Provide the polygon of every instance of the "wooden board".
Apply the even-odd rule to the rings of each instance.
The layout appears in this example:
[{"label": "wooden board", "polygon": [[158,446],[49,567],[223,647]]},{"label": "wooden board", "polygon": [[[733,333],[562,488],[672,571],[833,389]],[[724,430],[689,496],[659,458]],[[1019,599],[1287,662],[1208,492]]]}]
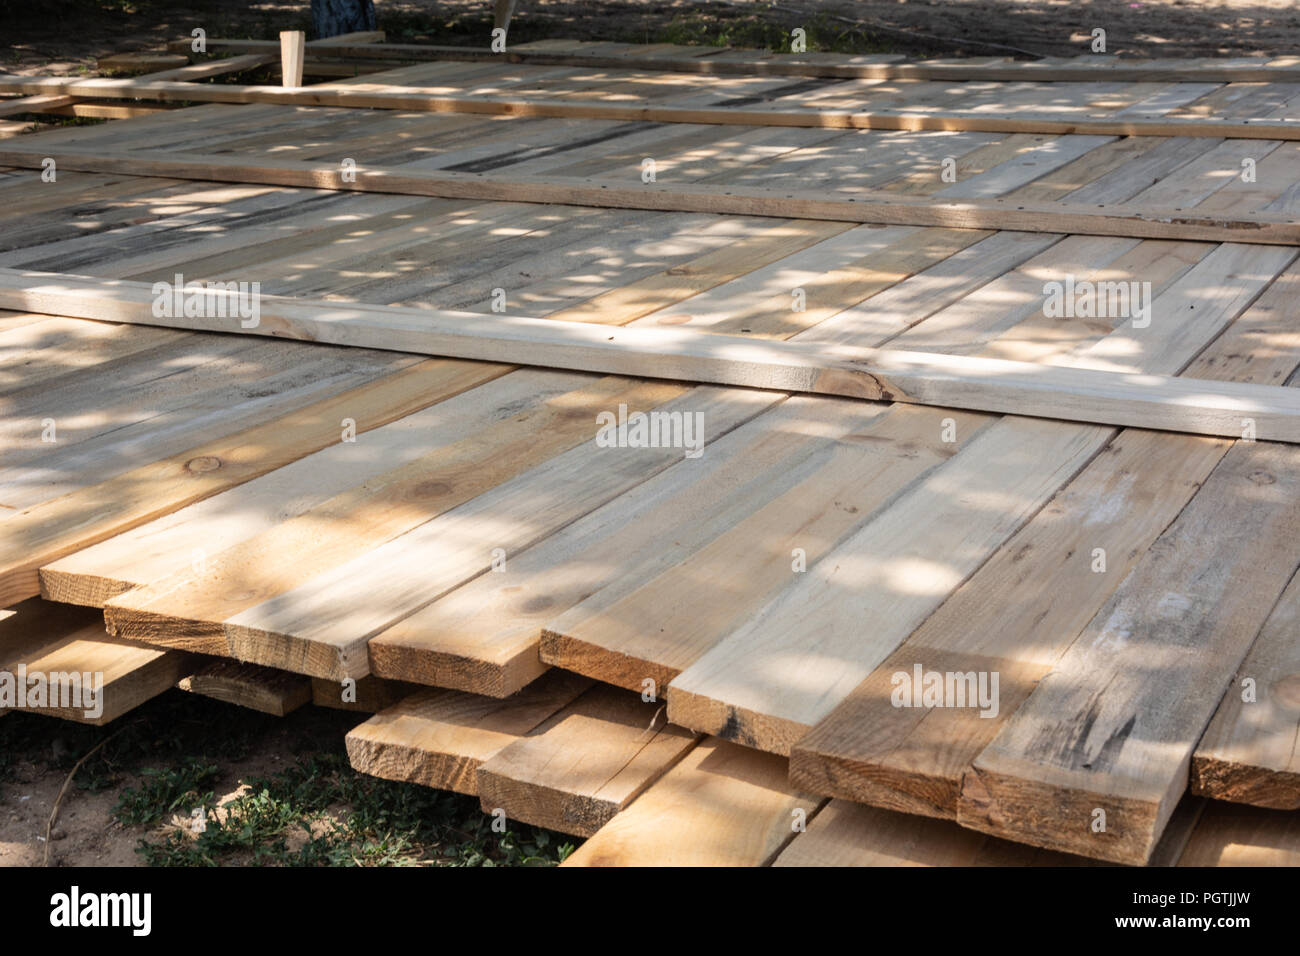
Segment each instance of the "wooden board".
[{"label": "wooden board", "polygon": [[791,792],[787,787],[785,760],[716,739],[708,739],[698,745],[649,789],[567,858],[563,866],[757,866],[767,864],[789,844],[802,825],[815,818],[822,801]]},{"label": "wooden board", "polygon": [[[934,353],[796,343],[757,343],[740,337],[687,335],[659,329],[611,328],[554,320],[348,305],[263,295],[259,325],[244,329],[245,320],[156,315],[155,294],[145,283],[105,282],[82,276],[0,270],[0,307],[181,329],[220,330],[439,356],[666,379],[921,404],[983,412],[1000,412],[1111,425],[1134,425],[1199,434],[1239,436],[1248,417],[1259,439],[1300,443],[1300,392],[1253,384],[1219,383],[1212,393],[1196,382],[1152,374],[1126,376],[1111,372]],[[213,292],[204,312],[238,314],[238,292]]]},{"label": "wooden board", "polygon": [[430,362],[417,365],[307,406],[274,421],[257,425],[229,437],[132,470],[108,481],[14,514],[8,520],[6,537],[0,548],[0,604],[11,604],[39,592],[37,568],[57,558],[267,472],[341,439],[341,419],[354,418],[360,431],[387,423],[483,380],[485,370],[468,366],[450,372],[444,363]]},{"label": "wooden board", "polygon": [[[1199,493],[1132,572],[964,776],[956,817],[963,825],[1037,845],[1128,863],[1145,863],[1187,783],[1191,755],[1222,694],[1300,561],[1300,472],[1287,447],[1241,442],[1228,453]],[[1105,831],[1090,827],[1097,810],[1105,811]]]},{"label": "wooden board", "polygon": [[[503,285],[511,313],[641,326],[746,349],[797,333],[823,350],[888,342],[888,349],[1031,361],[1052,380],[1082,361],[1091,374],[1179,373],[1198,350],[1221,335],[1210,358],[1274,386],[1284,381],[1293,280],[1274,280],[1296,251],[1241,244],[1230,228],[1198,241],[1067,235],[1055,201],[1106,216],[1163,208],[1202,222],[1235,223],[1256,212],[1291,227],[1300,153],[1278,140],[859,130],[761,125],[759,116],[1048,117],[1043,86],[927,80],[790,83],[740,75],[701,85],[687,75],[485,63],[423,65],[349,86],[356,94],[454,100],[454,109],[590,110],[593,106],[742,112],[745,125],[640,123],[599,118],[386,112],[302,105],[201,106],[156,119],[43,133],[23,147],[164,160],[172,149],[214,165],[256,168],[266,153],[323,172],[345,154],[402,174],[446,170],[484,194],[430,199],[267,184],[195,187],[60,168],[60,181],[32,189],[32,172],[0,170],[6,224],[0,267],[61,270],[150,283],[180,271],[204,278],[256,278],[278,295],[411,306],[477,327],[493,319],[488,293]],[[469,699],[492,714],[551,677],[537,657],[537,633],[553,614],[609,597],[633,663],[598,660],[632,687],[655,665],[659,693],[799,579],[790,548],[809,541],[810,574],[832,559],[854,571],[845,543],[903,503],[927,545],[884,567],[904,591],[903,612],[869,611],[870,632],[837,643],[834,590],[759,660],[730,659],[740,692],[715,675],[701,696],[732,707],[762,685],[746,668],[765,665],[773,679],[816,694],[830,681],[807,661],[823,655],[851,688],[864,654],[890,650],[973,569],[1001,565],[1056,502],[1071,502],[1058,525],[1128,487],[1133,505],[1093,527],[1111,552],[1108,572],[1073,591],[1050,560],[1006,563],[1011,595],[1021,572],[1028,602],[1005,613],[1009,632],[1036,613],[1035,595],[1058,594],[1061,616],[1084,618],[1149,557],[1147,551],[1227,443],[1147,431],[1123,433],[1061,487],[1008,504],[1017,484],[961,488],[961,507],[944,513],[944,482],[1012,466],[963,456],[1014,449],[1030,470],[1071,460],[1079,426],[1041,421],[1002,443],[984,414],[811,396],[789,399],[783,389],[732,406],[698,462],[671,454],[643,469],[632,457],[580,453],[487,439],[482,447],[535,456],[466,491],[448,512],[425,508],[403,449],[426,453],[425,479],[445,478],[444,443],[408,443],[445,415],[469,429],[471,419],[437,400],[365,433],[350,458],[336,438],[198,500],[168,498],[134,530],[51,564],[48,582],[93,603],[176,573],[172,607],[150,638],[165,648],[216,638],[220,652],[331,675],[325,695],[343,699],[338,678],[376,668],[376,642],[396,634],[384,675],[490,688],[498,699],[439,698],[445,716]],[[62,494],[81,494],[89,541],[121,514],[86,492],[96,487],[131,506],[123,475],[282,419],[295,406],[278,390],[261,416],[241,390],[240,424],[220,431],[219,371],[199,351],[227,358],[273,345],[173,330],[150,348],[126,347],[142,329],[81,337],[73,320],[51,319],[32,329],[0,322],[0,386],[8,433],[24,438],[0,468],[0,509],[10,495],[23,519]],[[1295,89],[1096,81],[1051,89],[1050,121],[1150,122],[1162,110],[1209,125],[1285,117]],[[1030,214],[1035,233],[785,218],[796,206],[617,209],[596,191],[733,194],[741,182],[785,200],[794,181],[815,199],[915,208],[982,205]],[[509,801],[546,807],[550,785],[591,805],[594,790],[568,771],[626,751],[620,731],[592,736],[591,763],[572,745],[539,762],[581,706],[554,698],[495,741],[525,756],[500,779],[526,781]],[[1150,328],[1085,315],[1059,321],[1042,312],[1043,283],[1063,275],[1150,279],[1158,306]],[[433,721],[428,749],[397,734],[369,757],[395,775],[463,780],[496,752],[475,722]],[[243,603],[232,587],[212,615],[190,601],[209,594],[189,569],[194,547],[224,551],[220,579],[267,590]],[[720,807],[715,826],[759,862],[773,858],[776,828]],[[779,743],[783,708],[735,709],[717,728],[738,741]],[[196,391],[158,389],[133,402],[150,365],[183,363]],[[25,430],[56,400],[71,443],[37,448]],[[539,204],[537,189],[576,176],[598,206]],[[484,409],[537,398],[503,380],[485,383]],[[609,788],[616,827],[682,765],[650,783],[630,804]],[[682,634],[708,635],[689,656],[671,660],[660,648]],[[304,361],[372,382],[398,370]],[[1087,527],[1034,541],[1090,551]],[[933,417],[953,417],[961,442],[939,448]],[[358,351],[276,342],[282,357]],[[1271,320],[1241,324],[1261,292],[1277,311]],[[660,159],[661,184],[638,183],[640,156]],[[1030,638],[1040,674],[1059,657]],[[505,530],[501,573],[483,559]],[[955,159],[958,182],[939,180],[938,157]],[[980,523],[994,530],[968,547],[960,532]],[[1259,162],[1257,182],[1235,176],[1242,159]],[[794,285],[808,293],[804,313],[789,308]],[[698,823],[698,806],[682,800],[685,827]],[[469,473],[492,452],[457,459]],[[670,45],[637,55],[687,56]],[[510,371],[507,379],[566,374]],[[337,495],[367,504],[347,513]],[[313,402],[342,391],[320,385]]]},{"label": "wooden board", "polygon": [[655,106],[634,104],[567,102],[556,99],[461,98],[432,95],[432,91],[376,84],[282,88],[230,84],[190,86],[182,82],[144,78],[119,80],[42,77],[0,77],[0,91],[29,94],[232,103],[247,103],[469,113],[536,118],[566,118],[626,122],[768,126],[903,131],[976,131],[1062,135],[1165,136],[1287,140],[1300,140],[1300,125],[1282,120],[1236,121],[1232,120],[1095,118],[1062,119],[1052,113],[1020,113],[1000,116],[981,112],[856,112],[832,110],[774,111],[724,107]]},{"label": "wooden board", "polygon": [[492,813],[500,808],[511,819],[584,837],[592,836],[688,753],[698,738],[665,722],[662,703],[602,685],[588,691],[524,737],[508,745],[478,767],[477,789],[485,812]]},{"label": "wooden board", "polygon": [[[829,802],[772,864],[779,867],[895,867],[899,866],[1022,867],[1100,866],[1098,861],[1003,840],[963,828],[952,822],[929,819],[836,799]],[[1188,799],[1182,804],[1150,866],[1172,866],[1180,859],[1204,813],[1202,800]]]},{"label": "wooden board", "polygon": [[280,31],[281,69],[283,86],[288,89],[301,88],[305,55],[305,33],[301,31]]},{"label": "wooden board", "polygon": [[77,102],[77,98],[71,96],[54,94],[56,95],[45,95],[27,96],[0,102],[0,117],[18,115],[26,113],[40,113],[70,106]]},{"label": "wooden board", "polygon": [[[326,486],[328,493],[301,511],[210,556],[199,569],[176,563],[165,575],[106,604],[106,620],[114,631],[172,644],[183,639],[190,649],[231,653],[221,624],[376,547],[386,544],[565,451],[579,446],[589,435],[596,410],[611,402],[656,403],[674,395],[671,389],[622,380],[535,372],[522,376],[523,389],[513,390],[515,415],[497,415],[491,386],[446,412],[454,415],[468,405],[473,427],[441,427],[416,439],[410,430],[403,430],[406,441],[427,440],[422,454],[407,457],[389,446],[390,467],[367,475],[350,474],[351,482]],[[364,673],[336,672],[333,661],[305,665],[319,677],[361,677]],[[263,569],[283,552],[299,554],[293,566],[268,576]],[[434,467],[442,467],[441,479],[429,477]]]},{"label": "wooden board", "polygon": [[[722,535],[737,545],[720,563],[701,559],[680,575],[681,584],[708,593],[707,571],[745,560],[752,574],[780,584],[786,575],[766,562],[768,548],[755,549],[752,530],[780,521],[796,527],[806,521],[802,544],[813,557],[855,522],[855,514],[888,497],[888,489],[945,459],[952,447],[937,441],[911,443],[930,411],[901,408],[884,417],[877,406],[806,397],[792,398],[723,437],[698,459],[684,460],[641,485],[634,501],[616,499],[521,554],[512,555],[500,572],[483,575],[373,638],[368,647],[376,673],[413,675],[426,682],[503,696],[537,676],[545,666],[538,657],[541,628],[596,593],[605,606],[638,582],[648,581]],[[547,660],[640,692],[647,677],[664,686],[676,672],[665,673],[663,656],[645,664],[646,656],[597,668],[584,648],[603,643],[587,627],[577,627],[582,640],[570,646],[563,639],[574,631],[559,623],[546,651]],[[685,641],[684,628],[703,623],[688,613],[678,616],[658,602],[667,638]],[[840,507],[826,510],[810,490],[832,486]],[[634,623],[642,617],[631,604],[627,614],[613,613],[607,619]],[[762,517],[745,520],[756,509]]]},{"label": "wooden board", "polygon": [[1294,867],[1300,865],[1300,820],[1295,813],[1210,801],[1178,864],[1184,867],[1248,867],[1281,866]]},{"label": "wooden board", "polygon": [[138,53],[118,53],[98,58],[96,66],[99,71],[152,72],[188,65],[188,58],[181,55],[155,52],[142,52]]},{"label": "wooden board", "polygon": [[[378,632],[426,606],[451,589],[491,569],[495,551],[510,556],[638,485],[684,457],[677,448],[618,449],[608,468],[592,467],[601,450],[586,442],[377,547],[224,620],[222,628],[232,656],[326,677],[361,676],[369,671],[367,641]],[[714,392],[703,388],[659,407],[666,412],[687,409],[704,413],[706,445],[756,414],[772,401],[767,392]],[[105,614],[113,621],[136,602],[130,593],[108,604]],[[393,575],[392,568],[420,568],[418,575]]]},{"label": "wooden board", "polygon": [[[983,431],[951,460],[861,529],[676,678],[668,693],[670,720],[694,730],[724,735],[788,755],[790,747],[868,675],[972,573],[1115,435],[1111,430],[1030,421],[1011,416]],[[1246,253],[1243,247],[1224,246],[1198,264],[1157,300],[1189,320],[1179,325],[1160,323],[1140,332],[1122,328],[1069,358],[1070,363],[1178,371],[1266,286],[1273,274],[1225,281],[1243,283],[1217,303],[1206,303],[1200,285],[1204,276],[1236,269]],[[1000,503],[998,509],[975,506],[983,494]],[[863,618],[878,622],[867,636],[860,630]],[[778,670],[767,665],[772,656],[785,662]],[[1280,270],[1290,259],[1282,256],[1270,265]],[[797,666],[804,676],[796,682],[790,674]]]},{"label": "wooden board", "polygon": [[137,706],[172,687],[192,666],[186,654],[162,651],[107,636],[97,613],[30,599],[0,614],[0,686],[5,690],[3,710],[20,710],[98,726],[111,722]]},{"label": "wooden board", "polygon": [[[913,813],[954,818],[962,776],[1141,557],[1198,490],[1229,448],[1228,444],[1134,430],[1122,434],[997,553],[829,715],[797,744],[791,758],[792,780],[808,790]],[[1300,363],[1300,336],[1288,335],[1286,313],[1300,289],[1300,273],[1291,270],[1277,282],[1192,364],[1187,373],[1207,379],[1237,378],[1259,382],[1283,382]],[[999,673],[999,713],[985,717],[970,709],[902,708],[892,706],[893,674],[911,673],[916,662],[937,673],[980,671]],[[1096,547],[1104,550],[1104,569],[1098,570]],[[1254,344],[1265,339],[1271,344],[1266,356]],[[1154,459],[1163,462],[1159,471],[1143,467]]]},{"label": "wooden board", "polygon": [[1295,638],[1300,622],[1300,577],[1296,577],[1282,595],[1231,682],[1192,758],[1191,791],[1204,796],[1284,810],[1300,810],[1300,757],[1296,743],[1300,730],[1300,698],[1297,694],[1300,645]]},{"label": "wooden board", "polygon": [[321,678],[310,678],[311,700],[316,706],[374,714],[394,706],[421,689],[418,685],[402,681],[386,680],[371,676],[355,680],[337,682]]},{"label": "wooden board", "polygon": [[[845,56],[821,54],[785,54],[743,49],[719,51],[713,48],[682,48],[657,56],[647,56],[648,46],[603,44],[604,50],[583,47],[567,50],[549,50],[531,45],[512,46],[501,54],[478,48],[439,45],[388,43],[353,47],[339,43],[331,53],[341,56],[384,57],[399,60],[439,60],[653,70],[693,74],[801,76],[852,79],[892,79],[966,81],[1092,82],[1101,81],[1137,82],[1290,83],[1300,81],[1300,72],[1285,58],[1273,61],[1263,58],[1225,63],[1205,58],[1194,60],[1075,60],[1066,64],[1053,57],[1041,61],[965,60],[902,62],[898,55]],[[206,40],[211,52],[255,52],[273,48],[273,41],[214,39]],[[188,40],[169,42],[168,48],[180,52],[189,51]]]},{"label": "wooden board", "polygon": [[186,691],[276,716],[284,716],[311,701],[312,691],[310,679],[282,671],[218,659],[202,662],[196,670],[179,681],[178,686]]},{"label": "wooden board", "polygon": [[[467,441],[487,431],[502,437],[502,424],[517,420],[517,428],[538,420],[539,407],[568,392],[579,377],[537,372],[492,380],[495,387],[487,392],[475,387],[366,433],[358,442],[339,442],[232,489],[45,566],[41,571],[42,587],[51,599],[98,607],[127,590],[174,576],[192,566],[194,549],[200,547],[205,560],[222,561],[239,574],[239,560],[224,562],[231,549],[291,522],[346,493],[342,510],[313,512],[327,528],[355,513],[356,507],[382,505],[402,470],[420,472],[421,467],[406,467],[434,452],[465,450]],[[256,562],[275,551],[256,552],[245,549],[242,558]],[[317,542],[320,529],[314,527],[308,540]],[[276,531],[280,542],[289,541],[286,531]]]},{"label": "wooden board", "polygon": [[37,169],[50,157],[62,168],[87,172],[118,173],[209,181],[275,185],[467,199],[523,201],[597,207],[765,216],[896,225],[935,226],[956,229],[996,229],[1058,233],[1287,245],[1300,245],[1300,226],[1291,216],[1241,211],[1230,216],[1201,214],[1166,205],[1109,207],[1066,203],[1009,202],[999,199],[939,200],[880,191],[864,191],[848,198],[827,198],[823,192],[738,187],[722,192],[708,185],[651,183],[629,186],[580,179],[487,177],[477,174],[368,166],[355,168],[350,179],[343,179],[338,163],[324,166],[263,156],[252,162],[215,162],[201,155],[170,151],[164,159],[130,154],[68,149],[21,150],[0,145],[0,164]]},{"label": "wooden board", "polygon": [[345,741],[352,768],[374,776],[470,794],[477,794],[477,770],[481,764],[540,725],[590,687],[591,681],[556,669],[505,701],[449,690],[422,690],[381,712],[349,732]]}]

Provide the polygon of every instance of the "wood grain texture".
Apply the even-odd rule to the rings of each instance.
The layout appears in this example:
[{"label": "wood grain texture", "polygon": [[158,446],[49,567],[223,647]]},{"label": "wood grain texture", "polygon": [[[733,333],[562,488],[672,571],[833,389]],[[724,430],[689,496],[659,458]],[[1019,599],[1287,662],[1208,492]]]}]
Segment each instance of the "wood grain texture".
[{"label": "wood grain texture", "polygon": [[592,681],[555,669],[506,701],[449,690],[422,690],[370,718],[347,734],[346,747],[352,767],[360,772],[392,780],[416,783],[473,795],[477,792],[477,768],[485,761],[550,718],[591,686]]},{"label": "wood grain texture", "polygon": [[470,437],[516,417],[564,388],[566,377],[544,373],[490,379],[495,386],[490,396],[475,387],[365,433],[355,442],[341,441],[235,487],[42,567],[42,590],[49,599],[99,607],[123,592],[194,569],[195,548],[199,547],[203,566],[227,552],[348,492],[346,507],[375,506],[375,498],[363,495],[371,482],[400,478],[399,470],[437,449],[453,449]]},{"label": "wood grain texture", "polygon": [[[1135,425],[1200,434],[1240,436],[1245,418],[1253,419],[1258,439],[1300,443],[1300,392],[1264,385],[1220,383],[1212,390],[1197,382],[1154,374],[1128,375],[1110,371],[892,349],[857,348],[798,342],[757,342],[738,336],[708,336],[657,329],[600,327],[588,323],[332,303],[262,296],[260,324],[249,330],[208,318],[155,316],[153,291],[142,283],[106,282],[88,277],[0,270],[0,307],[184,329],[242,331],[260,335],[467,359],[685,381],[910,403],[983,412],[1000,412],[1111,425]],[[213,293],[215,300],[233,301],[236,293]]]},{"label": "wood grain texture", "polygon": [[346,680],[338,682],[322,678],[310,678],[311,700],[317,706],[372,714],[386,710],[409,697],[421,688],[417,684],[368,676],[357,680]]},{"label": "wood grain texture", "polygon": [[[791,756],[792,782],[812,792],[840,796],[910,813],[954,819],[963,773],[1021,704],[1141,556],[1173,520],[1227,451],[1227,443],[1130,430],[1117,438],[935,612],[860,685],[795,746]],[[997,703],[991,711],[970,700],[965,708],[898,707],[893,700],[898,673],[910,679],[918,663],[924,672],[998,675]],[[1105,543],[1105,573],[1095,573],[1095,548]],[[1157,457],[1166,465],[1157,472],[1144,466]]]},{"label": "wood grain texture", "polygon": [[1179,867],[1295,867],[1300,865],[1300,818],[1295,813],[1236,804],[1209,801],[1206,809],[1178,863]]},{"label": "wood grain texture", "polygon": [[[1145,863],[1187,783],[1192,752],[1228,684],[1300,560],[1300,463],[1286,446],[1240,443],[1229,452],[1191,503],[1150,550],[965,775],[956,815],[962,825],[1029,843],[1120,862]],[[1105,810],[1105,831],[1090,829],[1096,809]]]},{"label": "wood grain texture", "polygon": [[[284,584],[231,560],[227,577],[214,581],[210,590],[201,575],[189,592],[159,586],[122,595],[105,605],[109,625],[148,640],[201,642],[185,646],[322,677],[358,678],[370,672],[366,644],[372,635],[433,602],[450,589],[489,570],[498,556],[522,550],[682,459],[683,450],[674,447],[600,449],[588,438],[533,466],[506,461],[482,475],[470,470],[471,485],[487,484],[480,493],[441,514],[428,515],[416,508],[411,528],[384,541],[349,550],[346,533],[303,581],[290,573]],[[649,396],[650,405],[666,412],[689,410],[703,415],[703,438],[707,444],[758,413],[773,401],[768,393],[700,388],[660,405],[659,400],[677,391],[659,383],[623,382]],[[571,410],[588,437],[594,432],[595,410],[576,403]],[[195,600],[201,593],[212,610],[200,612]],[[307,533],[311,530],[310,514],[303,516]],[[286,534],[275,527],[267,535]]]},{"label": "wood grain texture", "polygon": [[[786,756],[796,741],[859,683],[1011,534],[1092,458],[1110,436],[1105,430],[1007,417],[980,432],[949,460],[922,478],[838,545],[674,679],[667,692],[670,719],[692,729],[716,734]],[[999,507],[980,507],[979,502],[994,500]]]},{"label": "wood grain texture", "polygon": [[0,546],[0,604],[11,604],[39,592],[37,568],[69,553],[265,473],[340,439],[340,421],[352,416],[360,431],[382,425],[467,388],[483,371],[466,367],[464,377],[447,379],[443,364],[422,363],[313,403],[270,422],[255,425],[227,438],[131,470],[107,481],[12,515],[7,521],[6,536]]},{"label": "wood grain texture", "polygon": [[822,801],[789,791],[784,759],[713,738],[701,742],[649,789],[567,858],[563,866],[764,866],[796,836],[796,825],[814,819]]},{"label": "wood grain texture", "polygon": [[[668,692],[670,719],[691,729],[718,734],[783,753],[825,716],[1064,484],[1115,436],[1113,430],[1036,422],[1009,416],[986,429],[958,454],[844,542],[675,679]],[[1184,321],[1154,323],[1147,329],[1120,328],[1061,359],[1077,366],[1179,371],[1291,262],[1289,253],[1265,264],[1242,247],[1228,245],[1206,257],[1156,300],[1162,314],[1183,317]],[[1213,281],[1221,295],[1209,301],[1202,282]],[[977,506],[983,495],[1006,504],[996,508]],[[862,620],[871,620],[872,630],[864,636]],[[796,681],[789,677],[795,667],[802,676]]]},{"label": "wood grain texture", "polygon": [[594,687],[518,741],[511,743],[479,766],[477,788],[485,813],[503,809],[508,818],[584,837],[592,836],[686,755],[698,740],[693,734],[665,722],[662,703],[604,685]]},{"label": "wood grain texture", "polygon": [[[803,462],[783,467],[779,460],[766,482],[739,489],[727,512],[733,516],[731,525],[701,544],[613,581],[570,610],[547,622],[542,637],[542,660],[638,691],[649,678],[661,689],[744,622],[752,610],[800,579],[798,567],[811,568],[859,530],[867,519],[949,462],[981,434],[990,421],[984,416],[959,415],[938,410],[896,407],[842,435],[816,426],[819,405],[806,407],[810,420],[800,426],[812,436]],[[766,424],[782,433],[797,407]],[[944,419],[952,418],[954,442],[944,442]],[[742,461],[757,462],[759,456],[747,455]]]},{"label": "wood grain texture", "polygon": [[[965,867],[1070,867],[1103,865],[1098,861],[996,838],[960,827],[954,822],[936,820],[834,799],[821,810],[808,826],[773,862],[774,867],[839,867],[954,866]],[[1181,805],[1150,865],[1173,866],[1183,853],[1203,813],[1204,800],[1188,798]]]},{"label": "wood grain texture", "polygon": [[[1229,448],[1229,443],[1130,430],[1122,434],[977,572],[796,747],[791,758],[792,781],[805,789],[903,811],[954,818],[962,776],[1147,550],[1195,494]],[[1291,270],[1280,278],[1189,367],[1188,374],[1203,378],[1282,383],[1300,364],[1300,336],[1291,332],[1285,314],[1300,289],[1300,272]],[[890,703],[894,673],[910,673],[916,663],[936,672],[997,672],[1000,676],[998,714],[985,717],[970,709],[897,708]],[[1104,550],[1104,570],[1096,566],[1098,547]],[[1157,471],[1146,466],[1157,459],[1163,464]],[[1277,742],[1288,753],[1290,742]]]},{"label": "wood grain texture", "polygon": [[431,91],[379,84],[285,88],[228,84],[196,85],[145,77],[133,80],[71,79],[52,77],[0,77],[0,92],[219,103],[247,103],[486,114],[524,118],[561,118],[629,122],[771,126],[899,131],[977,131],[1055,135],[1165,136],[1289,140],[1300,140],[1300,125],[1277,120],[1240,121],[1191,118],[1158,119],[1085,117],[1065,119],[1051,113],[1022,112],[1000,115],[981,112],[859,112],[836,110],[752,110],[734,107],[629,105],[542,99],[437,96]]},{"label": "wood grain texture", "polygon": [[[222,623],[402,535],[590,438],[597,410],[618,401],[655,404],[678,390],[662,385],[533,371],[499,397],[504,402],[515,401],[514,414],[498,416],[490,383],[471,408],[449,408],[453,424],[418,432],[404,431],[407,442],[421,441],[420,454],[399,459],[368,477],[355,475],[323,500],[211,555],[199,569],[173,560],[171,572],[105,603],[106,621],[114,633],[177,646],[182,639],[190,649],[230,654]],[[305,664],[317,676],[363,676]],[[275,570],[279,554],[298,555],[291,567]],[[479,394],[474,390],[464,397],[472,402]]]},{"label": "wood grain texture", "polygon": [[305,33],[301,31],[280,31],[280,61],[283,87],[290,89],[301,88],[305,55]]},{"label": "wood grain texture", "polygon": [[[144,646],[106,636],[99,614],[84,609],[55,605],[33,597],[0,614],[0,677],[7,699],[2,710],[20,710],[98,726],[109,723],[139,705],[169,689],[193,666],[188,655]],[[22,697],[17,696],[19,682],[26,684]]]},{"label": "wood grain texture", "polygon": [[1283,810],[1300,810],[1300,753],[1296,744],[1300,734],[1300,643],[1295,639],[1300,630],[1300,577],[1295,577],[1283,593],[1227,689],[1192,758],[1191,791],[1207,797]]},{"label": "wood grain texture", "polygon": [[163,159],[136,154],[62,147],[22,150],[0,145],[0,164],[39,169],[44,158],[54,158],[61,168],[86,172],[117,173],[185,179],[492,201],[540,202],[580,206],[794,218],[893,225],[934,226],[957,229],[1001,229],[1022,231],[1285,245],[1300,244],[1300,223],[1288,215],[1240,210],[1217,215],[1163,205],[1122,204],[1110,207],[1064,202],[1011,201],[1000,199],[934,199],[879,190],[858,192],[844,198],[826,198],[825,192],[737,186],[722,192],[712,185],[644,183],[632,187],[599,180],[531,177],[525,178],[359,165],[352,179],[344,180],[337,164],[325,166],[265,156],[216,162],[207,156],[170,150]]},{"label": "wood grain texture", "polygon": [[312,700],[311,680],[301,676],[268,668],[217,659],[206,661],[196,670],[179,681],[178,686],[185,691],[276,716],[284,716]]}]

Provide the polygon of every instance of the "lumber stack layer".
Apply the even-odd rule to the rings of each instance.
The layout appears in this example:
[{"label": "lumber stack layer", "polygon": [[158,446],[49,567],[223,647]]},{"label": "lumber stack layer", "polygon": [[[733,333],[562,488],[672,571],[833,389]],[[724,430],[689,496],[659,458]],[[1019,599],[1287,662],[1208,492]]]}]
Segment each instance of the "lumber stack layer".
[{"label": "lumber stack layer", "polygon": [[[297,88],[194,83],[205,63],[133,79],[0,78],[0,95],[191,106],[4,140],[0,151],[0,572],[0,675],[103,672],[102,711],[23,704],[70,719],[105,722],[172,686],[280,715],[309,702],[361,712],[347,750],[364,772],[479,795],[487,812],[589,838],[571,864],[972,865],[1295,863],[1300,609],[1300,261],[1300,88],[1291,62],[904,62],[895,56],[783,58],[736,51],[543,41],[495,59],[360,41],[328,48],[335,58],[410,61],[381,72]],[[210,44],[265,66],[268,49]]]}]

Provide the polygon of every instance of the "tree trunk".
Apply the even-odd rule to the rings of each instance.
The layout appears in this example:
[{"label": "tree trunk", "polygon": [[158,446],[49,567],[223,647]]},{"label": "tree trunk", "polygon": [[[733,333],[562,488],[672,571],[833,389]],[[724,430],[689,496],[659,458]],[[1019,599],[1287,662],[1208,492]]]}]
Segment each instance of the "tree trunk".
[{"label": "tree trunk", "polygon": [[508,29],[516,4],[517,0],[495,0],[494,15],[494,26],[500,28],[504,28]]},{"label": "tree trunk", "polygon": [[311,8],[315,38],[320,39],[353,32],[376,31],[376,16],[372,0],[311,0]]}]

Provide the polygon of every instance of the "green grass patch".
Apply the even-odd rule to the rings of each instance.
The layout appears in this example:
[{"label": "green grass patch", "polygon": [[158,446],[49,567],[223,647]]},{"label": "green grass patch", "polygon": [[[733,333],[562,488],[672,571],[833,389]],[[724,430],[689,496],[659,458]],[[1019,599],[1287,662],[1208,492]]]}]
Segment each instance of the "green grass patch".
[{"label": "green grass patch", "polygon": [[[171,828],[161,840],[142,840],[139,849],[150,864],[166,866],[212,866],[234,863],[288,866],[443,866],[556,865],[574,849],[571,841],[548,831],[527,826],[496,833],[475,799],[356,774],[341,754],[319,754],[299,759],[292,767],[268,777],[244,781],[249,790],[220,806],[203,806],[203,827],[182,825]],[[173,787],[150,804],[160,808],[177,788]]]},{"label": "green grass patch", "polygon": [[129,787],[123,791],[114,810],[114,816],[120,822],[130,825],[138,825],[155,823],[184,807],[196,807],[211,803],[213,799],[212,791],[202,789],[215,781],[219,775],[218,765],[189,757],[176,767],[152,768],[144,770],[140,788]]},{"label": "green grass patch", "polygon": [[[120,790],[112,816],[120,826],[139,830],[138,851],[145,862],[158,866],[276,865],[281,866],[551,866],[562,861],[580,840],[508,820],[504,833],[494,831],[477,798],[361,775],[350,767],[343,745],[345,733],[359,721],[358,714],[307,706],[282,719],[178,691],[169,691],[104,729],[16,712],[0,720],[0,783],[41,771],[67,774],[82,756],[112,734],[112,738],[78,770],[72,785],[83,792]],[[244,760],[266,767],[274,755],[285,755],[282,769],[254,774],[238,770]],[[193,811],[198,809],[205,828],[196,833]],[[238,794],[219,806],[219,794]]]}]

